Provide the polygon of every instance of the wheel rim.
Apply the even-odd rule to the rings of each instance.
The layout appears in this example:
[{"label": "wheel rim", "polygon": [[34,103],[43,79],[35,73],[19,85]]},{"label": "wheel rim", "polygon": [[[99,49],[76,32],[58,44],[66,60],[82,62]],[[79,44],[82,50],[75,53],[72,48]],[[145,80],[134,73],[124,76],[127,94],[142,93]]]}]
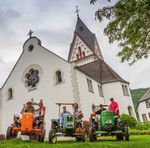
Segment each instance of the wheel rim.
[{"label": "wheel rim", "polygon": [[57,141],[57,137],[55,135],[52,139],[52,143],[56,143]]}]

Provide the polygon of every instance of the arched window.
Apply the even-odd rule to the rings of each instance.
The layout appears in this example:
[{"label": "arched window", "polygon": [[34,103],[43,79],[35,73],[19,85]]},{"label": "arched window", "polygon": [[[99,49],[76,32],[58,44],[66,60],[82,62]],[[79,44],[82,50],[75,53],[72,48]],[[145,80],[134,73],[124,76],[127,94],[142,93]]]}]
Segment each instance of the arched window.
[{"label": "arched window", "polygon": [[9,88],[8,91],[8,100],[12,99],[13,95],[13,93],[12,88]]},{"label": "arched window", "polygon": [[85,52],[83,50],[83,54],[82,52],[83,55],[83,59],[85,56]]},{"label": "arched window", "polygon": [[78,61],[79,59],[79,54],[76,54],[76,57]]},{"label": "arched window", "polygon": [[133,114],[133,110],[131,106],[128,106],[128,111],[130,116],[135,116]]},{"label": "arched window", "polygon": [[92,105],[92,112],[95,113],[96,106],[93,104]]},{"label": "arched window", "polygon": [[56,74],[56,84],[63,82],[62,81],[62,75],[61,71],[57,71]]}]

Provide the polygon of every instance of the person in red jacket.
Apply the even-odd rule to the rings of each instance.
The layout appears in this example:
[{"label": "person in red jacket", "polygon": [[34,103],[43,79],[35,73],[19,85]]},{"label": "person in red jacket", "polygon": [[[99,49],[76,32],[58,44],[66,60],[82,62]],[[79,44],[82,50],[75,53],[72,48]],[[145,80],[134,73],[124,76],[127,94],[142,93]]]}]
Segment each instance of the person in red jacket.
[{"label": "person in red jacket", "polygon": [[118,103],[114,101],[114,98],[110,98],[111,105],[110,103],[109,108],[109,110],[113,112],[115,115],[119,115],[119,108]]}]

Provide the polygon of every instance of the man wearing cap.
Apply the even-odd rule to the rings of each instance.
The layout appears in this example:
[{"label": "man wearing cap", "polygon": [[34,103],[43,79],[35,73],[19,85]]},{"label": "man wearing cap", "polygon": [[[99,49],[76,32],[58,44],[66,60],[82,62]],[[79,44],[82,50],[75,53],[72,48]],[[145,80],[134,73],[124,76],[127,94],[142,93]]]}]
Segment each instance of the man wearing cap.
[{"label": "man wearing cap", "polygon": [[32,106],[32,102],[30,101],[29,100],[26,104],[26,107],[24,108],[24,112],[33,113],[35,112],[35,108]]},{"label": "man wearing cap", "polygon": [[94,113],[97,114],[101,115],[102,111],[106,110],[106,107],[105,109],[101,103],[99,106],[99,109]]},{"label": "man wearing cap", "polygon": [[119,115],[119,108],[118,103],[114,101],[114,98],[110,98],[111,105],[110,103],[109,108],[109,110],[113,112],[115,115]]}]

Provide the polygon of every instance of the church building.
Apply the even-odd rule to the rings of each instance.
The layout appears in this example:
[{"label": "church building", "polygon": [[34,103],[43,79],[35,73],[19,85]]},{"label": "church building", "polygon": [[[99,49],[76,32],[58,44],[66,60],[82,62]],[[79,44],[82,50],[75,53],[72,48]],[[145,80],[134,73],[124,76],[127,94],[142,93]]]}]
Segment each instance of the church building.
[{"label": "church building", "polygon": [[[78,15],[77,17],[77,21],[72,42],[70,45],[70,49],[68,57],[68,60],[63,59],[43,46],[41,40],[34,36],[32,36],[27,40],[26,40],[23,46],[23,50],[18,60],[7,79],[0,90],[0,133],[5,134],[7,128],[12,122],[14,114],[19,114],[23,106],[28,100],[33,98],[35,102],[39,102],[40,99],[42,99],[46,108],[45,123],[46,121],[46,132],[48,133],[50,129],[51,119],[58,118],[58,106],[56,106],[56,103],[78,103],[83,112],[84,118],[88,120],[90,115],[93,111],[93,107],[101,104],[110,105],[110,98],[112,97],[118,102],[119,106],[120,113],[128,114],[135,117],[135,113],[131,95],[128,82],[122,78],[106,63],[102,54],[95,34],[91,32],[87,26],[84,23]],[[72,113],[72,107],[67,106],[67,109]]]}]

